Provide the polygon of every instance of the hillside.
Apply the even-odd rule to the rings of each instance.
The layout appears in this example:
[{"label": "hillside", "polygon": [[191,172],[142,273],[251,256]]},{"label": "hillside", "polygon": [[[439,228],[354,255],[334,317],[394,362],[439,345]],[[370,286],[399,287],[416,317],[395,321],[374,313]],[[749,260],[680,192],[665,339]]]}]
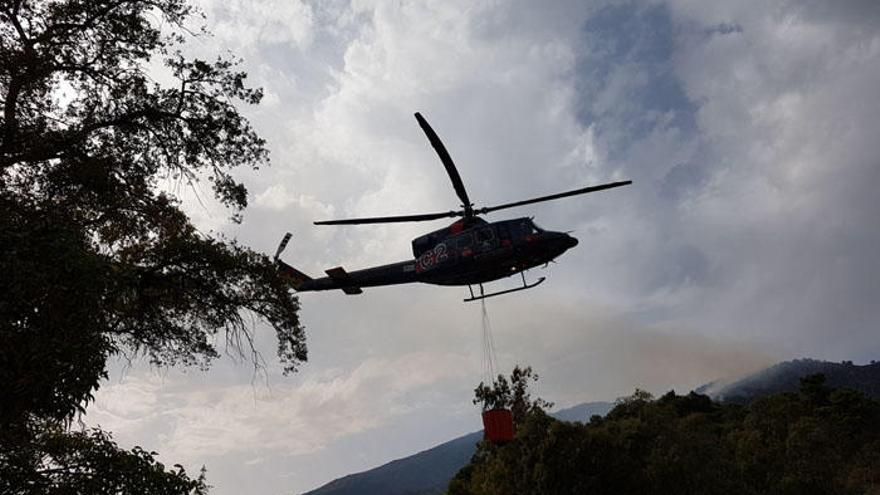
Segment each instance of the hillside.
[{"label": "hillside", "polygon": [[[337,479],[303,495],[420,495],[439,494],[444,492],[450,479],[457,473],[460,468],[469,462],[476,449],[476,444],[482,439],[482,431],[477,431],[457,438],[411,456],[396,460],[370,470]],[[551,416],[563,421],[577,421],[586,422],[594,415],[603,415],[609,411],[613,405],[607,402],[592,402],[580,404],[557,412]]]},{"label": "hillside", "polygon": [[462,466],[468,463],[475,450],[475,446],[482,436],[482,432],[475,432],[457,438],[411,456],[393,461],[373,469],[339,478],[304,495],[350,495],[358,494],[367,495],[378,494],[423,495],[443,493],[449,481]]},{"label": "hillside", "polygon": [[872,397],[880,398],[880,361],[865,365],[856,365],[848,361],[839,363],[809,359],[798,359],[780,363],[729,384],[723,386],[713,382],[697,388],[695,392],[709,395],[718,400],[740,403],[745,403],[762,396],[776,393],[797,391],[800,386],[800,377],[820,373],[825,375],[827,386],[834,388],[845,387],[860,391]]}]

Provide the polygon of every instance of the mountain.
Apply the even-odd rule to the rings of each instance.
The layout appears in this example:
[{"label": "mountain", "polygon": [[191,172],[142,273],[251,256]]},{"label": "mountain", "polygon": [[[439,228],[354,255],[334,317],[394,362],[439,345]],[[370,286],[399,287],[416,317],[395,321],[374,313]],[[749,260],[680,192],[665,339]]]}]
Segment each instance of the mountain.
[{"label": "mountain", "polygon": [[360,494],[367,495],[374,494],[417,495],[440,494],[444,492],[449,481],[461,467],[468,463],[475,450],[475,445],[482,437],[482,432],[475,432],[457,438],[416,454],[393,461],[373,469],[339,478],[303,495],[348,495]]},{"label": "mountain", "polygon": [[[475,445],[482,439],[483,431],[477,431],[457,438],[411,456],[396,460],[370,470],[345,476],[332,481],[303,495],[426,495],[443,494],[450,479],[465,465],[469,462],[475,450]],[[551,414],[562,421],[576,421],[587,422],[592,415],[604,415],[614,406],[610,402],[592,402],[577,405]]]},{"label": "mountain", "polygon": [[867,365],[856,365],[849,361],[838,363],[809,359],[798,359],[780,363],[729,384],[722,384],[714,382],[699,387],[695,391],[712,397],[717,400],[744,403],[768,394],[799,391],[800,379],[806,376],[820,373],[825,375],[825,385],[832,388],[846,387],[860,391],[872,397],[880,398],[880,362],[873,362]]},{"label": "mountain", "polygon": [[580,404],[549,414],[553,417],[559,420],[573,422],[577,421],[582,422],[588,422],[590,418],[594,415],[604,416],[613,408],[614,404],[610,402],[589,402]]}]

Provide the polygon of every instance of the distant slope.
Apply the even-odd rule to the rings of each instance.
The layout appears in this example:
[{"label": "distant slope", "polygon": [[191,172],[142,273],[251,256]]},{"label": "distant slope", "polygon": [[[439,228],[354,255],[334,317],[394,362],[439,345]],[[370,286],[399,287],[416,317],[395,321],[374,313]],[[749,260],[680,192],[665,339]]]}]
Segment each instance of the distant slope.
[{"label": "distant slope", "polygon": [[[465,465],[469,462],[483,433],[479,431],[462,436],[411,456],[396,460],[373,469],[339,478],[303,495],[426,495],[443,494],[450,479]],[[591,402],[577,405],[552,414],[555,418],[566,421],[588,421],[592,415],[605,415],[614,405],[607,402]]]},{"label": "distant slope", "polygon": [[371,495],[375,494],[392,495],[415,495],[442,494],[449,481],[461,467],[468,463],[474,452],[476,443],[482,438],[482,432],[474,432],[405,458],[399,459],[373,469],[339,478],[315,490],[309,492],[305,495]]},{"label": "distant slope", "polygon": [[800,379],[805,376],[820,373],[826,376],[826,385],[833,388],[844,387],[855,389],[873,397],[880,398],[880,362],[873,362],[867,365],[855,365],[851,362],[836,363],[811,359],[798,359],[780,363],[730,384],[722,386],[711,382],[698,388],[696,392],[709,395],[716,399],[738,402],[748,402],[758,397],[775,393],[799,391]]},{"label": "distant slope", "polygon": [[605,416],[615,405],[610,402],[589,402],[566,408],[550,414],[558,420],[574,422],[574,421],[587,422],[594,415]]}]

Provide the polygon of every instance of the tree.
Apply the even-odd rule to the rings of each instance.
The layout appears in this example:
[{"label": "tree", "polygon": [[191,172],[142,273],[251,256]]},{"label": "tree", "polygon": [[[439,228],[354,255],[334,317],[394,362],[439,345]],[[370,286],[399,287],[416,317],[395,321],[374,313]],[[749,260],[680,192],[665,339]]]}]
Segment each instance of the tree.
[{"label": "tree", "polygon": [[25,441],[5,444],[10,447],[0,451],[0,459],[3,463],[0,481],[0,493],[64,494],[69,493],[107,494],[134,493],[147,495],[190,494],[194,495],[207,493],[204,470],[196,479],[191,479],[179,464],[169,470],[154,458],[156,453],[136,447],[129,451],[120,449],[112,440],[109,434],[97,429],[90,429],[83,431],[68,431],[56,424],[45,424],[43,428]]},{"label": "tree", "polygon": [[518,426],[515,441],[493,448],[480,445],[473,459],[449,482],[449,495],[467,495],[509,493],[538,494],[714,494],[819,493],[830,494],[877,493],[880,467],[880,402],[852,389],[825,389],[819,397],[815,393],[822,377],[806,377],[799,393],[781,393],[760,398],[747,405],[714,402],[708,397],[693,393],[680,397],[672,391],[655,400],[643,390],[621,400],[604,418],[595,417],[587,424],[558,421],[535,409]]},{"label": "tree", "polygon": [[[191,33],[185,23],[198,13],[183,0],[0,0],[0,98],[0,295],[0,429],[4,429],[3,443],[24,438],[35,445],[36,435],[84,410],[105,374],[108,357],[119,353],[144,354],[156,365],[208,365],[217,355],[216,338],[247,353],[253,330],[248,313],[272,326],[278,337],[278,356],[289,373],[307,358],[297,299],[278,277],[271,259],[220,235],[198,231],[166,185],[211,184],[214,198],[230,209],[232,221],[240,221],[247,202],[247,189],[232,175],[237,167],[256,169],[268,163],[266,146],[235,105],[259,103],[262,93],[245,85],[246,74],[236,69],[236,61],[221,58],[211,61],[185,58],[179,47]],[[175,81],[169,85],[153,81],[148,66],[160,59]]]},{"label": "tree", "polygon": [[475,493],[522,493],[530,491],[531,480],[521,476],[509,476],[514,473],[506,468],[508,463],[520,465],[531,463],[528,453],[519,447],[543,435],[551,419],[545,414],[544,409],[553,407],[553,403],[537,398],[533,400],[531,396],[530,385],[540,379],[530,366],[522,367],[516,364],[509,379],[500,373],[490,386],[482,382],[474,389],[475,398],[472,403],[481,405],[484,411],[495,409],[511,409],[514,422],[517,426],[514,441],[504,446],[499,446],[487,441],[480,442],[470,464],[458,472],[450,482],[447,492],[451,495],[461,495]]},{"label": "tree", "polygon": [[499,374],[491,386],[481,382],[474,390],[475,397],[472,403],[481,405],[483,410],[502,409],[510,409],[516,423],[523,422],[529,413],[553,407],[552,403],[539,398],[532,400],[529,388],[531,382],[537,382],[539,377],[530,366],[522,367],[515,365],[509,380],[503,375]]}]

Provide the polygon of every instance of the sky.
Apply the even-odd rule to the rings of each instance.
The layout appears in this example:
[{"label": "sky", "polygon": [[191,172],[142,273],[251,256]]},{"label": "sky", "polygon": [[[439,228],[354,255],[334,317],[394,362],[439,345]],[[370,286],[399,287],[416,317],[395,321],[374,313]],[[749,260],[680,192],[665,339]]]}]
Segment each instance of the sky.
[{"label": "sky", "polygon": [[[197,199],[211,196],[208,188],[178,191],[199,228],[226,234],[257,250],[272,254],[285,231],[294,235],[283,259],[314,277],[340,264],[350,270],[411,258],[410,239],[445,223],[332,227],[311,225],[315,220],[444,211],[459,205],[439,160],[412,117],[420,110],[445,142],[475,204],[491,205],[609,181],[632,180],[633,186],[491,214],[489,221],[531,215],[544,229],[572,231],[581,243],[548,267],[527,274],[549,278],[536,289],[486,301],[501,372],[528,363],[541,376],[534,393],[561,406],[625,396],[640,388],[656,393],[685,391],[711,380],[736,377],[781,360],[803,357],[863,363],[880,357],[880,203],[880,3],[871,0],[607,1],[450,0],[422,1],[201,0],[210,37],[192,39],[187,50],[205,58],[229,51],[241,57],[251,83],[266,90],[262,105],[241,109],[268,143],[272,165],[257,172],[239,172],[250,191],[250,205],[238,226],[220,206]],[[122,446],[140,445],[194,471],[205,464],[214,493],[299,493],[351,472],[365,470],[480,428],[479,411],[470,401],[482,367],[480,305],[462,303],[466,288],[409,285],[366,290],[358,297],[332,292],[300,294],[310,359],[296,375],[281,376],[271,331],[258,325],[255,339],[265,364],[260,371],[231,351],[209,369],[154,369],[141,360],[115,363],[84,421],[110,430]]]}]

